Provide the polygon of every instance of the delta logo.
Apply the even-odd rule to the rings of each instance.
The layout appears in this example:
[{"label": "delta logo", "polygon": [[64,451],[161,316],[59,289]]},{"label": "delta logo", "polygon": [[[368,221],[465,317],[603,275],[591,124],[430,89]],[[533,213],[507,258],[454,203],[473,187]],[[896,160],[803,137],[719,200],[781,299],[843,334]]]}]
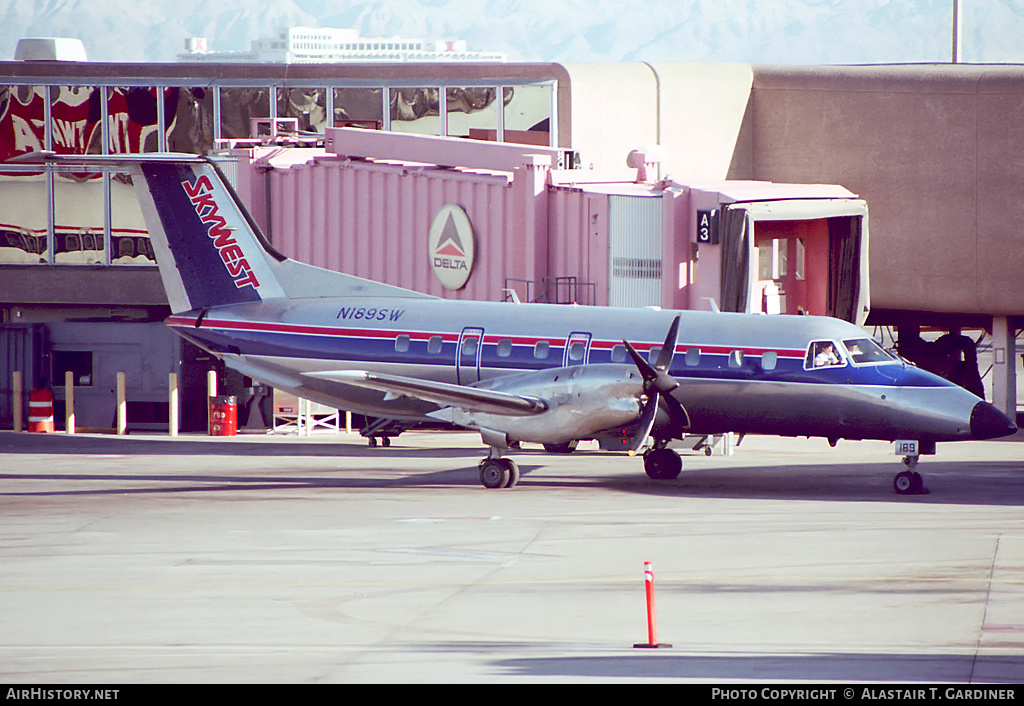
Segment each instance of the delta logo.
[{"label": "delta logo", "polygon": [[474,249],[473,231],[468,216],[459,206],[448,204],[441,208],[433,220],[429,235],[429,257],[432,270],[442,285],[447,289],[456,290],[464,287],[473,269]]}]

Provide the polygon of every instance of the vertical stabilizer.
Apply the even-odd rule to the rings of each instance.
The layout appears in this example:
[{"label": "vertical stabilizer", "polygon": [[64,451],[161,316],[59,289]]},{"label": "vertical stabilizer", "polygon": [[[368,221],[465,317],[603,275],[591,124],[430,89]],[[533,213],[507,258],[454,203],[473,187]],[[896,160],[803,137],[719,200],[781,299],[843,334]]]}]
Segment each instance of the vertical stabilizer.
[{"label": "vertical stabilizer", "polygon": [[[290,260],[272,248],[215,166],[207,159],[186,155],[154,155],[131,160],[137,197],[144,215],[172,313],[200,310],[211,307],[273,299],[366,296],[433,298],[420,293]],[[129,162],[126,158],[105,158],[106,161]]]},{"label": "vertical stabilizer", "polygon": [[203,160],[154,161],[141,161],[136,166],[136,192],[147,222],[166,292],[173,312],[201,309],[207,307],[279,298],[286,296],[271,265],[280,258],[267,249],[254,227],[212,164]]}]

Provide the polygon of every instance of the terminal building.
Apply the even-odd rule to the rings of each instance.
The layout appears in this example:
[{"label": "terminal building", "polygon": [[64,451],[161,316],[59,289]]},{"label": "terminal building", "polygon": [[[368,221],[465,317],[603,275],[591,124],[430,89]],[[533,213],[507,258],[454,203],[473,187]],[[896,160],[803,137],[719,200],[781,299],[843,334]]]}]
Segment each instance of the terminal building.
[{"label": "terminal building", "polygon": [[[11,428],[11,372],[23,370],[31,386],[51,385],[60,404],[59,382],[72,370],[80,426],[111,427],[115,373],[128,372],[129,426],[145,429],[167,426],[167,373],[178,372],[183,386],[182,427],[204,425],[205,375],[216,362],[172,336],[161,324],[169,312],[141,216],[125,172],[7,161],[36,150],[67,154],[109,154],[172,151],[216,155],[252,214],[277,249],[298,260],[449,298],[538,301],[597,306],[638,306],[837,316],[868,327],[910,359],[966,384],[980,344],[985,397],[1010,413],[1016,411],[1017,335],[1024,323],[1024,252],[1017,233],[1024,207],[1013,195],[1024,180],[1024,127],[1017,118],[1024,98],[1024,67],[963,65],[808,67],[696,64],[523,64],[498,62],[256,63],[189,61],[169,65],[36,61],[0,62],[0,428]],[[471,225],[472,261],[447,261],[465,280],[444,280],[445,255],[431,251],[431,226],[457,207]],[[226,389],[245,398],[252,382],[221,370]]]},{"label": "terminal building", "polygon": [[357,30],[329,28],[292,27],[281,30],[278,35],[254,40],[249,51],[210,51],[206,38],[191,38],[186,40],[186,51],[177,57],[181,62],[200,61],[223,63],[318,63],[341,62],[393,62],[506,61],[505,55],[499,52],[469,51],[464,40],[450,40],[430,41],[397,37],[383,38],[367,38],[360,36]]}]

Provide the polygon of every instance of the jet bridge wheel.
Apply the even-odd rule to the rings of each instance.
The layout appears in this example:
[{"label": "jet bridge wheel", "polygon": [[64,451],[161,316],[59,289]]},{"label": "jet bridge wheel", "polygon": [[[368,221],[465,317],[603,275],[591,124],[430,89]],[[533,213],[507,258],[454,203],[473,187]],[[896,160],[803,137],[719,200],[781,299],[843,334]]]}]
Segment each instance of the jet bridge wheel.
[{"label": "jet bridge wheel", "polygon": [[480,463],[479,470],[481,484],[488,488],[510,488],[515,486],[520,478],[520,472],[518,466],[513,460],[506,458],[487,458]]},{"label": "jet bridge wheel", "polygon": [[644,465],[645,471],[650,478],[656,480],[671,480],[678,477],[682,468],[682,459],[674,450],[666,448],[656,448],[647,452],[644,456]]}]

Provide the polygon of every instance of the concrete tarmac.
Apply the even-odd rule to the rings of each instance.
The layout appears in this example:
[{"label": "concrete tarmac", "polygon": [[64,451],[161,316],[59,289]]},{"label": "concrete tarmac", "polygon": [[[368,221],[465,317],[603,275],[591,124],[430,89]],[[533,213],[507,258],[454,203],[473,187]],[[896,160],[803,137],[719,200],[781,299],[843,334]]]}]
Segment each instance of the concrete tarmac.
[{"label": "concrete tarmac", "polygon": [[[1024,683],[1024,445],[1020,440],[943,444],[919,465],[930,494],[904,497],[892,491],[892,477],[903,467],[890,444],[768,438],[747,438],[732,455],[687,454],[678,480],[655,482],[644,476],[641,460],[584,445],[573,455],[549,455],[531,444],[514,454],[524,474],[518,488],[488,491],[478,483],[479,435],[419,431],[396,438],[391,448],[371,448],[358,435],[200,437],[0,434],[0,683],[557,682],[603,681]],[[672,647],[634,648],[648,641],[643,562],[653,562],[658,642]]]}]

